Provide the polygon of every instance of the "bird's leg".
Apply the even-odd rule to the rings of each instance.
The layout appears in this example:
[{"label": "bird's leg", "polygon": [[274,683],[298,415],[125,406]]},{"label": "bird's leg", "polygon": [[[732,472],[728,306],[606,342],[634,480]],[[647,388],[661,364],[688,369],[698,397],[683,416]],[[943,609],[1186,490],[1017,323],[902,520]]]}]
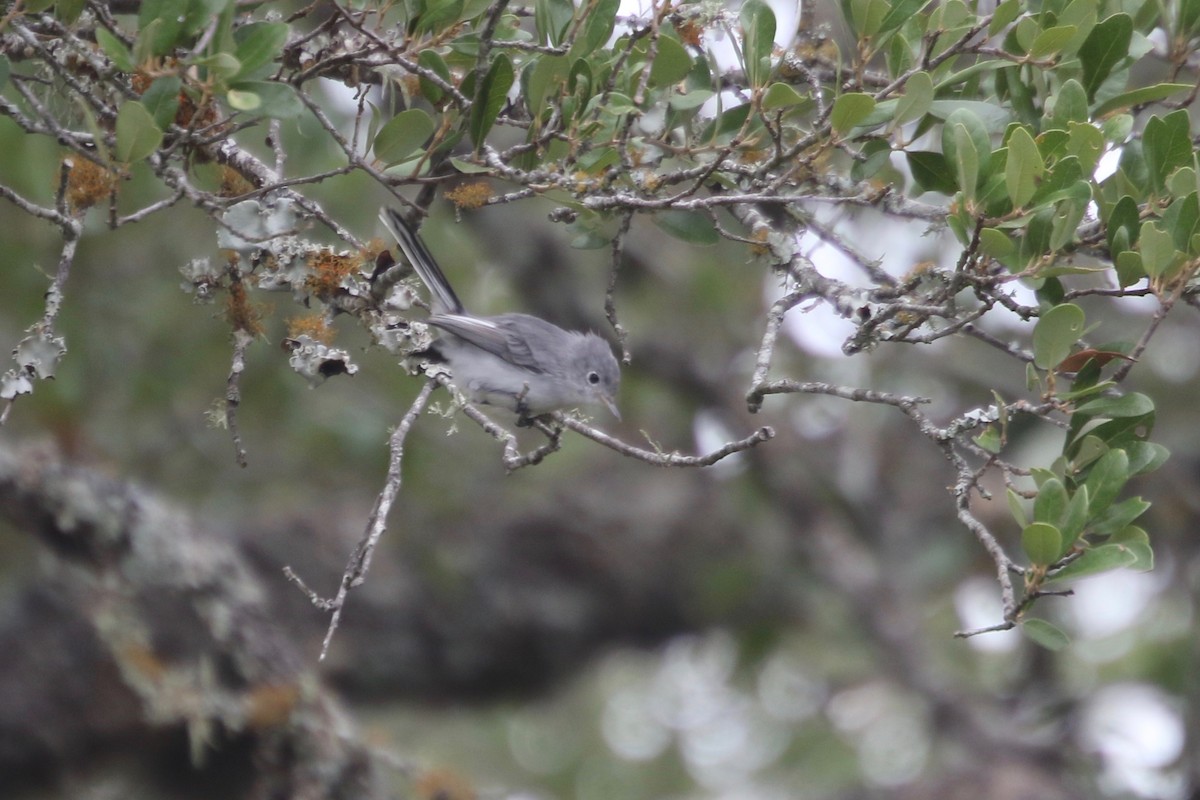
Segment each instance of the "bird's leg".
[{"label": "bird's leg", "polygon": [[530,389],[528,382],[523,385],[523,389],[515,397],[515,410],[518,416],[517,423],[517,427],[530,427],[534,418],[530,413],[530,410],[526,404],[525,399]]}]

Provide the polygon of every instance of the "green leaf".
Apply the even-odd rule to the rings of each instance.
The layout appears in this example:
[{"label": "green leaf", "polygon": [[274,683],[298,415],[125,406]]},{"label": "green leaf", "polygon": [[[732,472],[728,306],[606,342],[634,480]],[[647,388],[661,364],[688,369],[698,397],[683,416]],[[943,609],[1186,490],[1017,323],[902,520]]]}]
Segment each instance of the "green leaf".
[{"label": "green leaf", "polygon": [[[438,76],[447,84],[453,85],[450,69],[440,54],[434,48],[425,48],[420,51],[418,58],[418,65],[428,71]],[[444,98],[446,93],[443,87],[424,75],[420,75],[419,80],[419,85],[422,95],[432,104],[440,103]],[[556,57],[545,57],[537,61],[539,65],[546,61],[551,61]]]},{"label": "green leaf", "polygon": [[1130,475],[1137,475],[1156,471],[1170,457],[1170,451],[1165,447],[1154,442],[1136,441],[1125,446],[1130,458]]},{"label": "green leaf", "polygon": [[995,36],[1016,19],[1020,15],[1023,5],[1021,0],[1005,0],[996,6],[992,19],[989,25],[988,32],[990,36]]},{"label": "green leaf", "polygon": [[[235,0],[187,0],[186,4],[187,8],[182,25],[182,31],[185,35],[194,36],[228,11],[232,11]],[[219,46],[223,46],[226,42],[222,40],[223,33],[219,28],[214,40]],[[228,16],[232,19],[232,13]]]},{"label": "green leaf", "polygon": [[1109,248],[1115,252],[1120,252],[1115,243],[1115,234],[1122,229],[1127,233],[1126,246],[1133,246],[1140,231],[1138,203],[1130,196],[1125,194],[1113,207],[1106,224],[1107,239]]},{"label": "green leaf", "polygon": [[1127,417],[1108,420],[1089,429],[1088,436],[1097,438],[1104,443],[1106,447],[1123,449],[1134,442],[1144,440],[1153,426],[1154,420],[1154,413],[1139,417]]},{"label": "green leaf", "polygon": [[692,66],[692,60],[683,46],[678,40],[667,36],[660,36],[658,40],[658,50],[650,70],[649,85],[653,87],[668,86],[682,81],[690,73]]},{"label": "green leaf", "polygon": [[1098,398],[1083,405],[1076,409],[1076,414],[1087,417],[1128,418],[1133,417],[1142,417],[1154,412],[1155,408],[1153,401],[1146,395],[1134,392],[1118,397],[1106,397]]},{"label": "green leaf", "polygon": [[982,228],[980,232],[980,249],[986,254],[998,260],[1004,261],[1015,252],[1016,247],[1011,237],[1003,231],[992,228]]},{"label": "green leaf", "polygon": [[900,101],[899,97],[878,102],[866,118],[858,122],[857,126],[865,128],[872,128],[880,126],[893,120],[896,110]]},{"label": "green leaf", "polygon": [[976,189],[980,182],[980,177],[986,175],[991,162],[991,149],[990,138],[986,127],[976,114],[968,108],[958,108],[945,119],[942,135],[942,145],[947,161],[953,168],[959,185],[968,199],[974,199]]},{"label": "green leaf", "polygon": [[1092,124],[1069,122],[1068,127],[1069,136],[1067,147],[1068,153],[1075,156],[1079,160],[1081,169],[1084,174],[1091,175],[1094,171],[1100,157],[1104,150],[1105,142],[1102,132]]},{"label": "green leaf", "polygon": [[611,238],[595,228],[593,224],[589,224],[582,217],[566,227],[569,232],[575,234],[568,244],[573,248],[583,250],[606,248],[611,247]]},{"label": "green leaf", "polygon": [[422,11],[416,21],[415,32],[434,34],[446,30],[461,19],[465,5],[464,0],[431,0],[426,2]]},{"label": "green leaf", "polygon": [[1039,491],[1034,503],[1034,521],[1057,525],[1062,517],[1069,500],[1065,486],[1059,478],[1055,477],[1047,480],[1040,486]]},{"label": "green leaf", "polygon": [[1069,122],[1087,122],[1089,118],[1088,99],[1084,89],[1079,82],[1072,78],[1064,83],[1054,99],[1053,113],[1051,119],[1051,127],[1066,130]]},{"label": "green leaf", "polygon": [[982,122],[985,134],[1002,134],[1012,118],[1009,112],[1002,104],[977,101],[939,99],[931,102],[929,114],[948,123],[957,111],[969,111],[978,121]]},{"label": "green leaf", "polygon": [[705,128],[700,137],[700,141],[709,142],[719,140],[723,137],[731,136],[743,127],[753,107],[751,103],[744,103],[725,110]]},{"label": "green leaf", "polygon": [[1027,517],[1024,510],[1024,501],[1019,494],[1011,488],[1006,488],[1006,495],[1010,513],[1019,526],[1023,529],[1029,524]]},{"label": "green leaf", "polygon": [[870,95],[862,93],[846,93],[837,98],[832,109],[830,120],[833,131],[840,136],[844,136],[852,129],[861,122],[874,110],[876,102]]},{"label": "green leaf", "polygon": [[926,72],[918,72],[911,75],[905,85],[905,92],[897,105],[894,117],[896,124],[903,124],[921,118],[928,113],[933,101],[934,93],[932,77]]},{"label": "green leaf", "polygon": [[374,140],[373,149],[376,158],[388,165],[400,163],[424,147],[437,128],[434,121],[425,110],[413,108],[399,113],[387,122],[379,131]]},{"label": "green leaf", "polygon": [[523,75],[525,79],[525,95],[530,112],[537,119],[546,108],[546,98],[556,98],[560,91],[565,89],[571,64],[567,56],[543,56],[532,63]]},{"label": "green leaf", "polygon": [[163,138],[163,132],[156,126],[153,116],[140,102],[130,100],[123,103],[119,110],[116,125],[116,158],[125,163],[133,163],[145,159],[159,147]]},{"label": "green leaf", "polygon": [[1139,238],[1139,248],[1142,256],[1143,268],[1148,276],[1153,279],[1168,275],[1184,256],[1176,250],[1173,236],[1153,220],[1146,220],[1141,226]]},{"label": "green leaf", "polygon": [[719,240],[719,236],[710,218],[697,212],[685,210],[668,210],[654,214],[653,219],[656,225],[665,232],[683,241],[693,244],[707,246],[716,244]]},{"label": "green leaf", "polygon": [[921,12],[921,11],[931,0],[892,0],[890,8],[879,24],[875,35],[883,34],[899,28],[910,19]]},{"label": "green leaf", "polygon": [[1063,631],[1045,620],[1034,618],[1024,620],[1021,624],[1021,630],[1031,641],[1051,651],[1060,651],[1070,644],[1070,639]]},{"label": "green leaf", "polygon": [[608,42],[612,35],[621,0],[589,0],[584,13],[584,22],[581,35],[577,39],[571,53],[573,57],[586,57]]},{"label": "green leaf", "polygon": [[1076,559],[1051,575],[1048,579],[1053,581],[1072,580],[1088,577],[1121,568],[1132,566],[1137,560],[1137,556],[1130,548],[1117,544],[1103,544],[1086,550]]},{"label": "green leaf", "polygon": [[85,5],[84,0],[58,0],[55,4],[55,14],[57,18],[68,25],[73,25],[78,19]]},{"label": "green leaf", "polygon": [[1200,33],[1200,0],[1182,0],[1178,4],[1178,10],[1176,35],[1185,38],[1191,38]]},{"label": "green leaf", "polygon": [[136,66],[130,49],[119,39],[102,26],[96,26],[95,31],[96,40],[104,53],[113,63],[116,68],[123,72],[132,72]]},{"label": "green leaf", "polygon": [[1113,449],[1109,450],[1095,462],[1089,470],[1084,485],[1088,488],[1089,505],[1093,516],[1102,513],[1111,505],[1131,476],[1128,456],[1124,449]]},{"label": "green leaf", "polygon": [[230,53],[223,52],[198,59],[192,62],[193,66],[204,68],[210,71],[215,75],[226,79],[240,71],[242,64]]},{"label": "green leaf", "polygon": [[1059,526],[1063,539],[1063,548],[1060,557],[1070,549],[1084,530],[1090,511],[1090,505],[1087,486],[1080,486],[1071,498],[1064,511]]},{"label": "green leaf", "polygon": [[469,129],[472,141],[477,148],[482,145],[506,101],[507,94],[514,81],[514,72],[511,59],[506,54],[498,54],[479,87],[470,111]]},{"label": "green leaf", "polygon": [[1133,554],[1135,560],[1127,567],[1137,571],[1151,571],[1154,567],[1154,558],[1148,535],[1142,528],[1131,525],[1109,538],[1108,543],[1123,546]]},{"label": "green leaf", "polygon": [[896,75],[907,73],[914,67],[914,54],[912,46],[903,30],[899,30],[887,37],[890,41],[885,59],[891,74]]},{"label": "green leaf", "polygon": [[1096,107],[1093,113],[1096,118],[1103,117],[1115,111],[1159,101],[1178,93],[1187,91],[1193,88],[1191,84],[1174,83],[1161,83],[1124,92],[1108,99]]},{"label": "green leaf", "polygon": [[1098,23],[1093,29],[1080,48],[1078,54],[1083,73],[1083,85],[1090,101],[1094,99],[1097,91],[1116,65],[1128,56],[1133,30],[1133,20],[1127,13],[1117,13]]},{"label": "green leaf", "polygon": [[1008,155],[1005,167],[1005,185],[1014,208],[1022,208],[1033,196],[1037,187],[1037,181],[1045,173],[1045,166],[1036,144],[1027,129],[1023,127],[1016,127],[1008,141]]},{"label": "green leaf", "polygon": [[[1190,195],[1195,195],[1197,187],[1200,183],[1197,179],[1196,169],[1192,165],[1187,165],[1176,170],[1168,177],[1167,188],[1169,194],[1179,200],[1185,199]],[[1168,229],[1172,228],[1172,223],[1168,222]],[[1164,222],[1167,218],[1167,214],[1164,214]]]},{"label": "green leaf", "polygon": [[[250,108],[238,109],[250,112],[255,116],[279,119],[294,119],[304,111],[304,107],[295,90],[291,85],[273,81],[241,81],[231,87],[228,95],[232,96],[236,93],[243,98],[253,97],[258,101]],[[229,104],[234,105],[232,99]]]},{"label": "green leaf", "polygon": [[[139,8],[139,32],[135,52],[144,51],[151,55],[165,55],[171,52],[182,37],[188,9],[188,0],[143,0]],[[144,58],[135,58],[139,64]]]},{"label": "green leaf", "polygon": [[1067,196],[1055,204],[1050,238],[1048,244],[1049,251],[1060,251],[1075,238],[1076,231],[1086,212],[1091,199],[1091,184],[1082,180],[1075,183]]},{"label": "green leaf", "polygon": [[974,443],[987,452],[994,454],[1000,453],[1002,448],[1002,442],[1000,434],[996,426],[989,425],[978,435],[973,438]]},{"label": "green leaf", "polygon": [[1085,325],[1084,311],[1078,306],[1070,303],[1055,306],[1042,314],[1034,328],[1033,339],[1034,362],[1037,367],[1047,370],[1052,369],[1067,357],[1083,332]]},{"label": "green leaf", "polygon": [[849,12],[845,16],[859,38],[873,38],[880,29],[883,20],[889,10],[889,3],[885,0],[848,0]]},{"label": "green leaf", "polygon": [[280,55],[288,36],[288,25],[284,23],[256,22],[234,30],[234,38],[237,43],[234,53],[240,64],[238,72],[230,76],[230,80],[245,80],[255,77],[262,77],[256,74]]},{"label": "green leaf", "polygon": [[906,155],[909,167],[920,192],[934,191],[948,195],[953,195],[957,190],[957,184],[943,154],[935,151],[908,151]]},{"label": "green leaf", "polygon": [[1078,28],[1072,24],[1048,28],[1040,32],[1031,44],[1028,55],[1035,59],[1044,59],[1058,54],[1076,35]]},{"label": "green leaf", "polygon": [[1113,535],[1129,527],[1131,523],[1143,514],[1150,508],[1151,504],[1140,497],[1132,497],[1111,506],[1091,525],[1091,532],[1098,536]]},{"label": "green leaf", "polygon": [[232,88],[227,91],[225,99],[229,106],[236,111],[247,112],[252,112],[258,110],[262,105],[262,99],[258,94],[251,90],[246,88]]},{"label": "green leaf", "polygon": [[452,164],[460,173],[467,174],[486,174],[490,172],[490,168],[486,166],[475,164],[469,161],[451,156],[450,160]]},{"label": "green leaf", "polygon": [[776,30],[776,19],[772,8],[761,0],[748,0],[742,5],[739,16],[743,34],[742,47],[746,75],[751,87],[765,86],[771,72],[771,58]]},{"label": "green leaf", "polygon": [[1106,142],[1120,144],[1128,141],[1133,128],[1133,116],[1127,112],[1110,116],[1102,121],[1101,130]]},{"label": "green leaf", "polygon": [[1022,547],[1032,564],[1040,566],[1047,566],[1053,563],[1059,558],[1063,548],[1063,537],[1057,526],[1044,522],[1033,522],[1025,527],[1022,532]]},{"label": "green leaf", "polygon": [[[1071,25],[1077,27],[1077,32],[1071,41],[1063,48],[1062,56],[1074,56],[1097,22],[1097,0],[1070,0],[1053,21],[1057,25]],[[1057,10],[1045,7],[1047,18]]]},{"label": "green leaf", "polygon": [[[690,111],[698,108],[714,96],[714,92],[707,90],[695,89],[686,93],[673,93],[667,102],[671,109],[677,111]],[[764,104],[764,110],[774,110],[767,109]],[[801,98],[802,101],[808,98]]]},{"label": "green leaf", "polygon": [[555,47],[561,44],[567,28],[574,19],[575,8],[571,0],[536,0],[534,18],[539,43],[545,43]]},{"label": "green leaf", "polygon": [[761,103],[763,111],[772,111],[805,103],[809,99],[798,92],[789,84],[777,82],[770,85],[763,96]]},{"label": "green leaf", "polygon": [[892,150],[889,142],[884,139],[873,138],[866,141],[860,152],[863,160],[856,160],[852,163],[850,172],[851,180],[858,182],[872,178],[889,163]]},{"label": "green leaf", "polygon": [[1152,188],[1160,194],[1165,191],[1167,179],[1176,169],[1191,163],[1193,153],[1189,131],[1190,125],[1187,109],[1180,109],[1164,117],[1153,116],[1147,121],[1143,134],[1143,152]]},{"label": "green leaf", "polygon": [[141,102],[151,114],[157,127],[161,130],[165,130],[175,119],[179,105],[179,96],[182,86],[182,80],[173,74],[157,78],[146,90],[142,96]]}]

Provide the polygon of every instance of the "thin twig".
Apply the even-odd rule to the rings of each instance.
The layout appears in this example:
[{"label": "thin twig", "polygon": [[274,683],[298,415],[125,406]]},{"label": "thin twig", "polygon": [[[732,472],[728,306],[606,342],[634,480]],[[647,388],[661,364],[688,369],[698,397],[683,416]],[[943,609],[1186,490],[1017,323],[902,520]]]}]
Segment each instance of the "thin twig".
[{"label": "thin twig", "polygon": [[623,258],[625,241],[631,225],[633,215],[633,211],[626,211],[621,217],[617,232],[613,239],[611,247],[612,260],[608,285],[605,296],[605,314],[617,338],[622,354],[621,362],[625,364],[631,363],[632,355],[628,346],[628,333],[624,326],[618,321],[615,298],[615,292],[619,273]]},{"label": "thin twig", "polygon": [[377,498],[364,534],[356,546],[346,566],[336,595],[325,600],[308,587],[289,566],[284,568],[285,576],[299,587],[318,608],[332,612],[318,660],[324,660],[340,622],[348,592],[362,583],[369,569],[375,548],[386,529],[387,517],[401,487],[403,454],[406,439],[416,420],[426,406],[437,381],[427,381],[390,437],[389,445],[390,453],[388,470],[384,486]]},{"label": "thin twig", "polygon": [[626,443],[562,412],[554,412],[551,416],[557,423],[617,452],[655,466],[668,467],[699,467],[710,466],[731,455],[772,439],[776,435],[773,428],[765,426],[758,429],[743,439],[729,442],[717,449],[703,455],[688,455],[673,451],[646,450]]},{"label": "thin twig", "polygon": [[237,412],[241,402],[240,379],[244,371],[246,350],[253,340],[253,335],[247,331],[239,328],[233,332],[233,352],[229,374],[227,378],[225,401],[225,423],[230,433],[235,453],[235,462],[242,468],[248,467],[247,454],[243,444],[238,422]]}]

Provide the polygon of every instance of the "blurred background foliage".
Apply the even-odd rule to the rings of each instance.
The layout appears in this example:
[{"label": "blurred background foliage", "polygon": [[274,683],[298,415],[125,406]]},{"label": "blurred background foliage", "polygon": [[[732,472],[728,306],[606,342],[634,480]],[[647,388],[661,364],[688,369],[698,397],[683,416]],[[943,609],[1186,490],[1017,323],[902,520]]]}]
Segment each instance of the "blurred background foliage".
[{"label": "blurred background foliage", "polygon": [[[766,423],[777,439],[702,471],[657,469],[572,436],[546,464],[506,475],[493,440],[460,420],[424,414],[408,442],[402,494],[373,573],[347,607],[345,625],[322,672],[375,742],[421,768],[396,784],[397,796],[462,798],[480,795],[595,798],[1189,798],[1200,785],[1200,693],[1195,613],[1200,564],[1195,528],[1200,440],[1195,309],[1168,318],[1129,384],[1158,403],[1154,439],[1172,448],[1170,463],[1130,487],[1154,502],[1149,521],[1157,559],[1153,573],[1115,572],[1078,584],[1075,597],[1043,600],[1045,615],[1073,636],[1067,649],[1050,653],[1010,632],[956,640],[954,631],[990,624],[1001,616],[992,563],[958,522],[946,488],[954,476],[941,454],[896,410],[816,396],[782,399],[752,417],[743,405],[764,307],[781,289],[741,244],[692,247],[639,218],[633,224],[616,297],[634,361],[624,371],[621,421],[597,421],[629,442],[648,438],[666,449],[704,450]],[[297,307],[268,295],[264,329],[249,351],[240,416],[250,466],[237,468],[227,433],[209,423],[229,372],[229,330],[220,305],[197,305],[181,288],[180,265],[217,254],[211,219],[182,203],[137,225],[109,232],[100,211],[88,215],[59,324],[70,349],[55,378],[17,405],[0,436],[12,443],[50,442],[65,458],[149,487],[250,552],[285,621],[314,662],[326,621],[280,572],[289,563],[319,590],[332,591],[387,470],[386,439],[420,386],[354,324],[338,325],[337,345],[349,349],[361,370],[309,389],[279,347]],[[546,218],[554,206],[534,200],[455,215],[441,203],[422,232],[473,311],[523,310],[572,326],[606,330],[601,303],[610,265],[608,250],[572,250],[569,234]],[[834,317],[798,306],[776,361],[779,374],[939,398],[932,416],[1027,394],[1023,367],[976,340],[945,339],[926,347],[887,346],[850,358],[829,353],[843,336]],[[24,796],[148,796],[164,782],[120,739],[9,759],[6,771]],[[15,343],[38,315],[60,245],[57,231],[3,203],[0,341]],[[21,595],[60,575],[30,540],[0,526],[5,646],[0,652],[0,690],[20,691],[38,680],[37,653],[21,652]],[[957,248],[946,234],[920,235],[872,210],[829,213],[844,237],[894,269],[924,260],[953,264]],[[0,182],[42,203],[52,204],[61,151],[0,117]],[[390,198],[360,173],[350,173],[304,189],[362,240],[383,235],[375,213]],[[1108,339],[1136,338],[1154,304],[1084,301]],[[322,139],[303,121],[283,125],[286,150],[300,172],[338,165]],[[1061,443],[1047,428],[1014,424],[1008,446],[1030,463],[1049,462]],[[975,512],[1014,550],[1020,538],[997,485]],[[157,197],[155,183],[136,168],[119,201],[127,212]],[[5,743],[40,721],[8,713],[0,727]],[[1015,318],[995,324],[998,336],[1028,335]]]}]

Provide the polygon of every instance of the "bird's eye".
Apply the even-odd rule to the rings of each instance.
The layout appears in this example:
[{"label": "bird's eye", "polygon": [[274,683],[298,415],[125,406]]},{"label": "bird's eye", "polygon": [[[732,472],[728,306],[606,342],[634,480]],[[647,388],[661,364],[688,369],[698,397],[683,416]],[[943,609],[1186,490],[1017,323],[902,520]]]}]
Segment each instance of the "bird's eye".
[{"label": "bird's eye", "polygon": [[587,380],[590,384],[595,385],[600,382],[600,378],[599,374],[595,371],[589,371],[586,376]]}]

